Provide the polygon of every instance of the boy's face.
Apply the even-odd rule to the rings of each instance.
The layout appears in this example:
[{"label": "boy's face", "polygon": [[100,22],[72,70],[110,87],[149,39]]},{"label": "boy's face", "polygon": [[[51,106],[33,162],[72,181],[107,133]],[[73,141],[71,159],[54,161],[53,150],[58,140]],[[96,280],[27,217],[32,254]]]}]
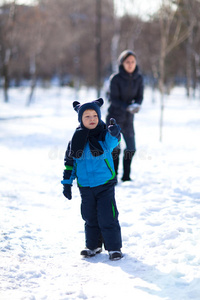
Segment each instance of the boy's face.
[{"label": "boy's face", "polygon": [[92,129],[96,128],[97,124],[98,126],[99,119],[97,114],[95,110],[89,109],[83,112],[82,118],[82,122],[84,126],[88,129]]}]

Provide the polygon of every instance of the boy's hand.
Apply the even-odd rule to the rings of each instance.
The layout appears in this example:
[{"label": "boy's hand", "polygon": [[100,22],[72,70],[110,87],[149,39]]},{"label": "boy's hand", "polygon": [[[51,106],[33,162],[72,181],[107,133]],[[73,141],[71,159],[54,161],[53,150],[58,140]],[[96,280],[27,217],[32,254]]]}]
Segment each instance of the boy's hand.
[{"label": "boy's hand", "polygon": [[117,123],[116,125],[116,120],[113,118],[111,118],[110,121],[110,125],[108,126],[108,130],[111,135],[115,137],[117,137],[119,134],[121,129],[119,125]]},{"label": "boy's hand", "polygon": [[69,184],[63,184],[63,195],[69,200],[73,199],[72,198],[71,185]]}]

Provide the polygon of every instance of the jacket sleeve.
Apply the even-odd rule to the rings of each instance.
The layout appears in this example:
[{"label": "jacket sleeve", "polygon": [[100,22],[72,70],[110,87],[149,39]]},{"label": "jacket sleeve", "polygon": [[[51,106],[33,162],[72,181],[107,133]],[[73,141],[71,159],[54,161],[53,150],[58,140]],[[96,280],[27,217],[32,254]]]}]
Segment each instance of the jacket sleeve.
[{"label": "jacket sleeve", "polygon": [[116,147],[117,147],[121,140],[121,133],[118,133],[120,134],[116,137],[112,136],[107,130],[107,132],[105,136],[105,143],[108,149],[112,150],[111,151]]},{"label": "jacket sleeve", "polygon": [[141,105],[143,101],[144,87],[143,79],[142,74],[139,78],[139,87],[137,95],[134,100],[135,100],[135,104],[136,103],[140,105]]},{"label": "jacket sleeve", "polygon": [[128,106],[129,105],[121,100],[120,92],[120,88],[118,83],[118,79],[117,76],[111,76],[110,81],[110,101],[114,107],[118,108],[125,111],[127,108]]},{"label": "jacket sleeve", "polygon": [[63,184],[71,184],[71,186],[73,181],[76,177],[75,166],[75,160],[74,158],[70,156],[70,152],[71,142],[69,142],[65,155],[64,162],[65,168],[63,172],[63,180],[60,182]]}]

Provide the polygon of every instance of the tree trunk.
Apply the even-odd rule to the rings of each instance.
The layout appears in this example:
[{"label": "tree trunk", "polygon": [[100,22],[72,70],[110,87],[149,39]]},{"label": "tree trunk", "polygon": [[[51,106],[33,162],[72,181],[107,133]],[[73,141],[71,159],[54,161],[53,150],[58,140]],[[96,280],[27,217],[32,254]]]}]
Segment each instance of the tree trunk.
[{"label": "tree trunk", "polygon": [[189,36],[188,41],[186,46],[187,48],[186,47],[187,57],[186,69],[187,79],[186,87],[187,93],[187,97],[190,98],[191,98],[191,92],[192,76],[192,47],[193,41],[192,30],[191,33]]},{"label": "tree trunk", "polygon": [[[118,53],[120,38],[120,22],[119,18],[117,18],[115,14],[114,17],[114,33],[112,38],[111,47],[111,57],[112,73],[114,73],[118,71],[118,62],[117,64]],[[114,13],[116,14],[116,12]]]},{"label": "tree trunk", "polygon": [[30,69],[31,79],[30,94],[27,101],[27,106],[28,106],[32,103],[33,99],[33,95],[35,90],[36,84],[36,58],[34,54],[32,58],[30,61]]},{"label": "tree trunk", "polygon": [[101,87],[101,0],[96,0],[96,40],[96,62],[97,66],[96,71],[97,71],[96,76],[97,96],[98,98],[100,97]]},{"label": "tree trunk", "polygon": [[8,103],[9,101],[8,91],[9,87],[9,80],[8,69],[8,65],[6,64],[4,65],[3,66],[3,72],[2,70],[3,75],[2,73],[4,80],[3,88],[4,94],[4,102]]},{"label": "tree trunk", "polygon": [[117,72],[118,70],[117,58],[118,56],[118,47],[120,38],[120,34],[119,33],[115,33],[112,39],[111,49],[111,53],[112,69],[112,73]]},{"label": "tree trunk", "polygon": [[164,110],[164,81],[165,67],[166,49],[166,40],[164,36],[161,40],[161,51],[159,65],[160,76],[159,79],[159,88],[161,96],[160,103],[160,135],[159,139],[161,143],[162,142],[163,136],[163,128]]},{"label": "tree trunk", "polygon": [[196,81],[196,86],[199,87],[199,99],[200,97],[200,55],[197,53],[196,52],[194,56],[195,60],[195,67],[196,75],[195,73]]}]

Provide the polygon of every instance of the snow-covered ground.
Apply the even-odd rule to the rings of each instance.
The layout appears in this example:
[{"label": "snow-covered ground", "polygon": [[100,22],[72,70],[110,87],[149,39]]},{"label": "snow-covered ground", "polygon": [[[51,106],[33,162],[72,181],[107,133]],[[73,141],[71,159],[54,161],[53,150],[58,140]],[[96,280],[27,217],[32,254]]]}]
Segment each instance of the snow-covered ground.
[{"label": "snow-covered ground", "polygon": [[[45,90],[40,89],[36,90],[35,101],[29,108],[25,106],[28,93],[28,89],[12,89],[10,93],[11,99],[9,104],[4,104],[1,96],[0,109],[0,279],[0,300],[24,299],[29,300],[99,299],[154,300],[158,299],[183,300],[200,300],[200,154],[199,147],[200,125],[200,100],[186,100],[184,90],[177,88],[173,90],[171,96],[167,97],[164,118],[163,142],[159,143],[159,95],[155,94],[156,102],[151,104],[151,93],[147,88],[142,110],[136,117],[135,125],[136,129],[137,153],[132,164],[132,182],[119,183],[116,187],[116,196],[122,232],[124,258],[119,261],[109,261],[107,252],[104,251],[99,255],[90,259],[82,259],[79,253],[84,247],[84,224],[80,214],[80,198],[77,186],[73,185],[73,199],[69,202],[62,194],[62,185],[63,159],[66,146],[77,124],[77,114],[73,111],[71,103],[76,99],[73,90],[66,88],[54,88]],[[81,102],[93,100],[96,96],[93,90],[82,89],[79,96]],[[106,102],[102,112],[104,121],[107,107]],[[122,165],[120,165],[120,176],[122,171]]]}]

